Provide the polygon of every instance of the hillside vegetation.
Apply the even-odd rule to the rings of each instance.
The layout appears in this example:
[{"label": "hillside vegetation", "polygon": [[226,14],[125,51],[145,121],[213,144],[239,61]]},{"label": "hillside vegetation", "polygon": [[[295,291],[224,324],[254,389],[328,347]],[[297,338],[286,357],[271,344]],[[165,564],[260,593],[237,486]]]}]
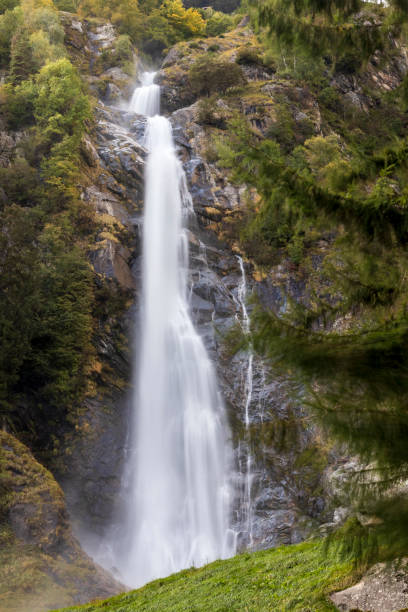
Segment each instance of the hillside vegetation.
[{"label": "hillside vegetation", "polygon": [[164,579],[153,582],[138,590],[102,602],[66,609],[72,612],[96,612],[104,610],[111,612],[156,611],[181,612],[187,610],[207,612],[226,612],[226,610],[268,612],[299,611],[328,612],[336,609],[327,598],[331,592],[348,584],[352,575],[351,564],[341,560],[334,554],[325,557],[320,543],[309,542],[303,544],[254,553],[243,554],[225,561],[218,561],[203,568],[187,570]]}]

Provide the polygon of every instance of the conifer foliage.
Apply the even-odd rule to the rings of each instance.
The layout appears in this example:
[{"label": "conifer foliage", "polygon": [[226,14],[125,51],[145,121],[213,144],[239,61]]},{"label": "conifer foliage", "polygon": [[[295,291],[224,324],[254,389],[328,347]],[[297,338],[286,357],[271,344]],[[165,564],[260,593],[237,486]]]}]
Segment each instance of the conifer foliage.
[{"label": "conifer foliage", "polygon": [[[263,3],[259,11],[260,23],[268,27],[273,44],[278,41],[279,54],[289,49],[295,54],[301,51],[337,56],[337,62],[321,62],[321,73],[305,68],[302,73],[303,85],[311,88],[318,98],[323,120],[322,133],[303,140],[301,146],[284,139],[276,127],[265,138],[248,122],[236,118],[230,125],[229,142],[219,142],[218,150],[222,161],[236,181],[256,189],[259,199],[249,210],[241,231],[241,248],[264,268],[287,259],[308,284],[302,301],[287,295],[285,312],[277,312],[257,305],[252,318],[254,347],[271,360],[275,367],[292,376],[302,402],[307,403],[332,437],[348,444],[349,452],[359,455],[362,468],[356,473],[354,498],[360,511],[377,516],[367,528],[360,524],[359,537],[370,532],[377,533],[381,547],[369,546],[372,553],[406,554],[408,550],[408,502],[403,485],[408,476],[408,251],[408,161],[403,86],[391,96],[377,96],[377,107],[361,110],[351,109],[329,84],[340,70],[347,75],[346,53],[355,52],[354,37],[363,39],[371,30],[367,59],[374,50],[382,49],[386,59],[385,39],[395,42],[397,20],[403,17],[404,2],[394,2],[387,8],[352,1],[276,0]],[[362,24],[357,10],[367,11],[375,17]],[[327,246],[323,251],[317,245],[321,237]],[[285,78],[291,77],[286,65]]]},{"label": "conifer foliage", "polygon": [[376,50],[385,47],[388,43],[387,33],[392,22],[395,27],[407,18],[407,0],[391,0],[386,17],[381,5],[367,3],[362,0],[264,0],[256,5],[260,25],[267,28],[271,37],[277,40],[279,44],[291,49],[303,49],[315,56],[322,53],[337,57],[349,52],[359,55],[363,59],[370,55]]}]

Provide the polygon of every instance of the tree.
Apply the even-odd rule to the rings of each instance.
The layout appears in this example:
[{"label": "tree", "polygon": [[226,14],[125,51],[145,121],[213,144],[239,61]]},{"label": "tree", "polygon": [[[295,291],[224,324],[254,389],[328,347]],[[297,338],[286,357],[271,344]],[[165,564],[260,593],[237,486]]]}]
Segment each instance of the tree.
[{"label": "tree", "polygon": [[260,25],[267,28],[271,38],[277,40],[280,45],[293,50],[306,50],[313,55],[326,54],[330,56],[339,57],[351,50],[363,58],[369,56],[377,49],[384,48],[388,43],[388,34],[392,25],[396,26],[408,18],[407,0],[391,0],[388,7],[366,3],[362,0],[265,0],[257,6],[256,11]]},{"label": "tree", "polygon": [[164,0],[160,8],[160,12],[168,21],[171,27],[183,38],[187,38],[204,34],[205,30],[205,21],[197,10],[190,8],[186,10],[183,5],[182,0]]},{"label": "tree", "polygon": [[1,227],[0,238],[0,331],[2,349],[0,353],[0,412],[6,421],[12,407],[11,392],[18,381],[20,368],[30,349],[30,343],[36,327],[36,313],[39,301],[39,285],[37,273],[38,252],[36,251],[34,241],[36,234],[35,216],[31,212],[14,205],[4,209],[0,216]]},{"label": "tree", "polygon": [[20,29],[13,37],[11,43],[10,75],[10,79],[13,84],[18,84],[27,79],[35,72],[35,67],[32,55],[32,51],[28,34],[26,30]]},{"label": "tree", "polygon": [[194,94],[200,96],[204,95],[208,96],[214,93],[223,94],[231,87],[243,85],[245,81],[244,75],[242,69],[238,64],[211,58],[207,56],[203,57],[199,57],[193,64],[190,69],[188,77],[190,86]]},{"label": "tree", "polygon": [[[360,510],[378,515],[375,528],[370,527],[390,554],[405,554],[408,549],[408,502],[399,486],[408,477],[408,363],[406,350],[408,339],[408,173],[408,151],[406,138],[390,133],[379,142],[377,148],[362,153],[361,145],[367,136],[360,129],[358,146],[332,135],[309,138],[301,145],[284,151],[276,140],[264,138],[243,120],[233,120],[228,143],[225,138],[218,146],[221,162],[231,169],[233,179],[256,189],[259,197],[255,208],[249,211],[241,239],[243,248],[261,264],[279,262],[288,257],[302,268],[308,280],[307,292],[302,301],[286,296],[285,312],[276,312],[258,305],[252,316],[254,347],[285,373],[291,375],[300,400],[309,405],[318,420],[337,439],[348,444],[351,452],[359,454],[365,467],[356,476],[354,498],[359,499]],[[299,237],[312,255],[317,239],[323,235],[330,246],[318,269],[293,254]]]}]

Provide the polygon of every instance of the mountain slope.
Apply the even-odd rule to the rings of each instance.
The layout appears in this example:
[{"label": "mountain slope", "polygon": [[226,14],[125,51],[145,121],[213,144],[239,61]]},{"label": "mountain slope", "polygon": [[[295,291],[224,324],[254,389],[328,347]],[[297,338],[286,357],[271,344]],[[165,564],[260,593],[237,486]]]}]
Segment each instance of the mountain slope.
[{"label": "mountain slope", "polygon": [[202,568],[187,570],[164,579],[153,582],[140,589],[103,602],[68,609],[72,612],[96,612],[100,610],[106,610],[110,612],[157,611],[170,611],[179,612],[188,610],[220,612],[229,610],[268,611],[301,611],[326,612],[337,609],[326,599],[330,593],[348,583],[352,573],[350,564],[339,560],[334,554],[327,557],[323,555],[321,542],[307,542],[299,545],[283,547],[270,550],[243,554],[228,560],[218,561]]}]

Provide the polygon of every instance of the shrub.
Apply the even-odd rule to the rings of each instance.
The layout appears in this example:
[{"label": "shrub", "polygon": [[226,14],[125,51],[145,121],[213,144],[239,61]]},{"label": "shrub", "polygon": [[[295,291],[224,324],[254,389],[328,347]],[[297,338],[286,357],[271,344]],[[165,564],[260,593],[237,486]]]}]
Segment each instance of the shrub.
[{"label": "shrub", "polygon": [[34,104],[36,96],[36,86],[32,80],[27,80],[14,87],[10,84],[4,85],[1,91],[2,102],[4,106],[4,113],[10,128],[16,129],[31,123],[34,121]]},{"label": "shrub", "polygon": [[359,71],[363,63],[363,59],[361,55],[358,51],[351,52],[345,53],[342,57],[338,59],[335,65],[335,71],[347,74],[354,74]]},{"label": "shrub", "polygon": [[6,195],[8,202],[25,206],[35,206],[38,193],[37,171],[22,157],[17,157],[10,166],[4,168],[0,168],[0,182],[4,187],[4,191]]},{"label": "shrub", "polygon": [[198,106],[197,121],[203,125],[208,125],[224,129],[226,126],[226,121],[228,118],[229,114],[217,101],[215,97],[201,99]]},{"label": "shrub", "polygon": [[133,48],[130,37],[127,35],[120,35],[116,41],[115,46],[115,56],[119,62],[124,63],[133,59]]},{"label": "shrub", "polygon": [[70,134],[81,132],[86,119],[90,118],[90,105],[87,97],[82,90],[82,83],[77,71],[67,58],[64,58],[48,64],[42,68],[37,77],[38,96],[35,102],[35,115],[40,127],[51,133],[60,134],[64,132]]},{"label": "shrub", "polygon": [[238,86],[244,84],[245,80],[242,70],[239,65],[231,63],[227,61],[212,59],[207,56],[198,59],[191,67],[189,73],[189,84],[193,93],[198,96],[209,96],[214,93],[224,94],[229,88]]},{"label": "shrub", "polygon": [[211,12],[207,18],[208,13],[205,14],[206,20],[206,31],[207,35],[213,37],[218,36],[226,32],[234,27],[234,20],[232,16],[219,12],[209,9],[207,10]]},{"label": "shrub", "polygon": [[237,64],[256,65],[262,64],[262,59],[257,48],[255,47],[240,47],[237,52],[236,61]]},{"label": "shrub", "polygon": [[64,39],[64,30],[59,21],[58,13],[53,9],[46,7],[40,7],[25,14],[25,19],[31,30],[40,30],[47,34],[51,44],[56,45],[63,45]]},{"label": "shrub", "polygon": [[48,36],[43,30],[36,30],[30,37],[30,44],[32,53],[32,57],[35,71],[37,71],[48,61],[57,59],[63,57],[64,53],[64,49],[58,45],[51,44]]},{"label": "shrub", "polygon": [[35,72],[35,66],[32,51],[27,31],[19,29],[13,37],[11,43],[10,75],[10,80],[14,83],[20,83],[26,79]]},{"label": "shrub", "polygon": [[19,4],[19,0],[0,0],[0,13],[4,13],[8,10],[12,10],[13,9]]},{"label": "shrub", "polygon": [[20,7],[18,7],[13,10],[7,10],[4,14],[0,15],[0,65],[5,67],[9,65],[11,42],[15,33],[21,25],[23,21],[23,15]]}]

